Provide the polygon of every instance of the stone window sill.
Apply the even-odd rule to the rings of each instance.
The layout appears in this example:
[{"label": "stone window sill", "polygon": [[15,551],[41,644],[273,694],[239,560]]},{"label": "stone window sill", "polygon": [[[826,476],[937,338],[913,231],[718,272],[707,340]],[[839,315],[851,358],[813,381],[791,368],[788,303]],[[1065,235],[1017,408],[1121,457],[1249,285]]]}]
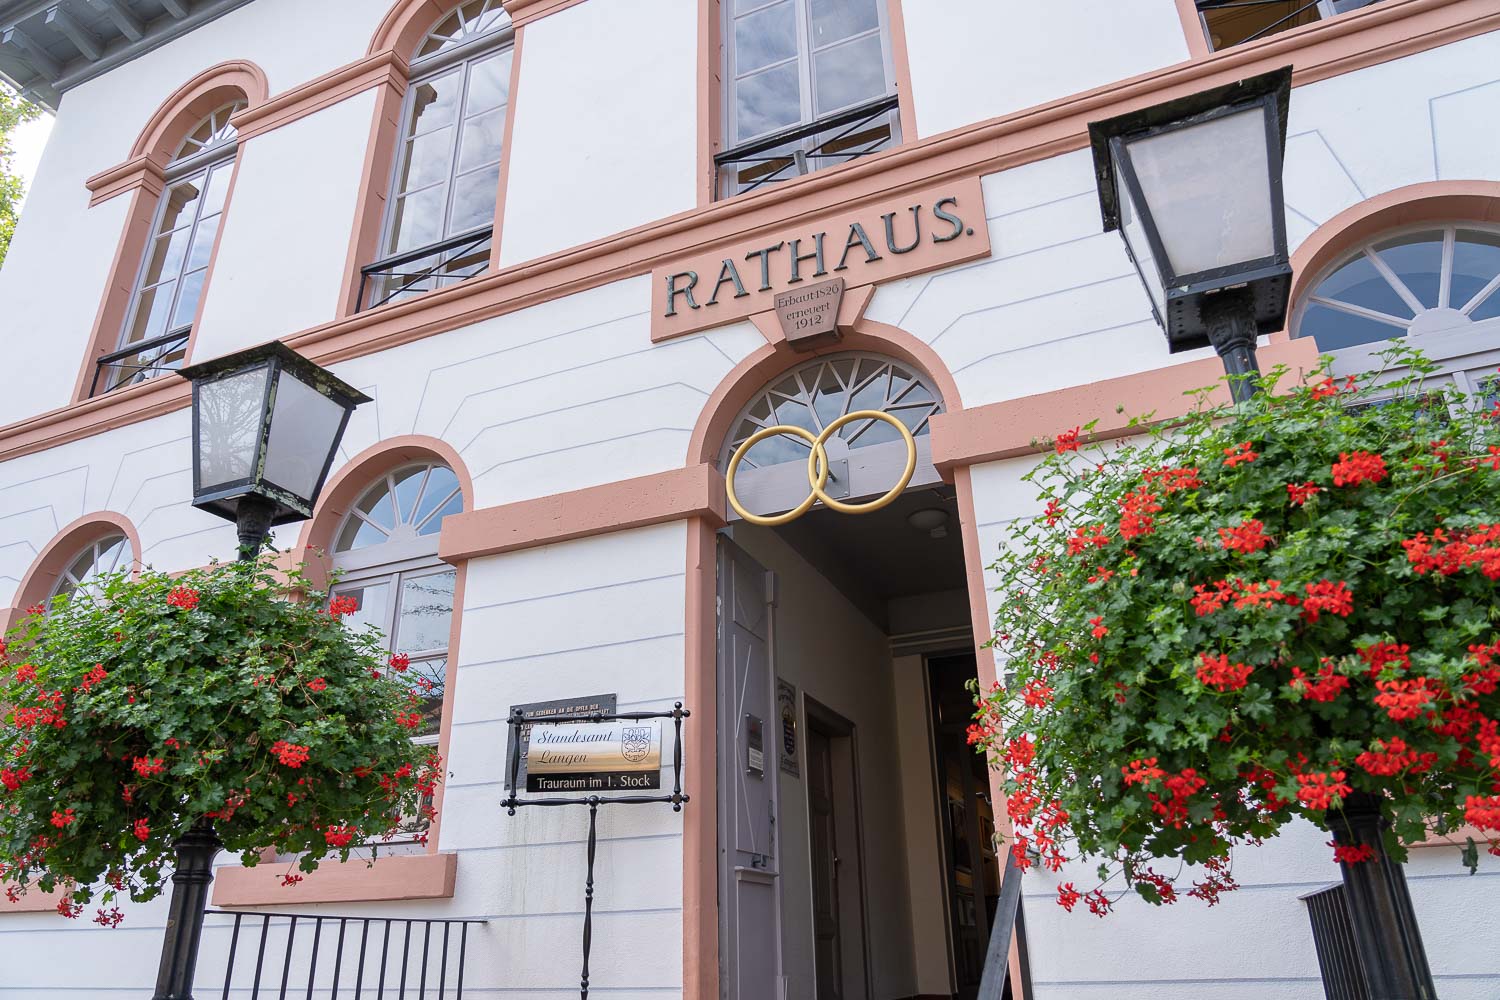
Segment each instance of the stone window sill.
[{"label": "stone window sill", "polygon": [[213,885],[212,904],[217,907],[231,907],[450,898],[454,895],[457,855],[452,853],[389,855],[378,858],[373,864],[360,860],[324,862],[315,872],[305,874],[302,882],[292,887],[281,885],[287,866],[273,863],[263,863],[253,868],[231,867],[217,869]]}]

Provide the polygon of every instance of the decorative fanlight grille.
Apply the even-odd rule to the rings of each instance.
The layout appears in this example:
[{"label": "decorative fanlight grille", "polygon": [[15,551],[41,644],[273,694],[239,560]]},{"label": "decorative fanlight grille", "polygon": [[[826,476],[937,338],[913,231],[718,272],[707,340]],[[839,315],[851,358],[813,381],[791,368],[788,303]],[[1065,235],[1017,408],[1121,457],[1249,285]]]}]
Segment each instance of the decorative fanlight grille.
[{"label": "decorative fanlight grille", "polygon": [[128,568],[135,559],[129,540],[122,534],[111,534],[98,539],[82,550],[63,571],[53,589],[51,597],[67,597],[79,592],[91,593],[97,577]]},{"label": "decorative fanlight grille", "polygon": [[[872,354],[843,354],[815,360],[779,377],[756,396],[735,423],[723,456],[725,463],[734,450],[758,430],[775,425],[796,425],[816,434],[839,417],[855,410],[878,410],[898,418],[916,437],[929,433],[928,419],[943,409],[941,398],[926,379],[909,367]],[[742,469],[762,468],[789,462],[806,462],[809,446],[799,439],[783,434],[764,440],[753,447],[742,462]],[[862,419],[845,426],[836,435],[851,449],[899,440],[899,432],[887,423]]]},{"label": "decorative fanlight grille", "polygon": [[428,33],[417,51],[415,59],[424,59],[460,45],[480,35],[510,26],[510,17],[503,8],[500,0],[470,0],[441,18]]},{"label": "decorative fanlight grille", "polygon": [[237,136],[237,130],[230,122],[231,117],[248,106],[245,101],[235,101],[216,109],[203,119],[193,131],[185,138],[173,157],[173,162],[184,160],[235,140]]},{"label": "decorative fanlight grille", "polygon": [[463,501],[457,476],[446,465],[424,464],[400,469],[388,474],[367,489],[350,512],[337,537],[335,552],[341,553],[393,541],[399,541],[438,533],[443,517],[463,511]]}]

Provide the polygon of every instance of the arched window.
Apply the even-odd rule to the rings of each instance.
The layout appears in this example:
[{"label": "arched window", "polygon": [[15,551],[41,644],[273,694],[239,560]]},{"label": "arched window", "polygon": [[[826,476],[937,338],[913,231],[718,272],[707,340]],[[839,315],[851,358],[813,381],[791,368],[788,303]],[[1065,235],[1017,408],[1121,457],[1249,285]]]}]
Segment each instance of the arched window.
[{"label": "arched window", "polygon": [[1335,354],[1337,368],[1351,373],[1374,366],[1374,356],[1390,339],[1406,338],[1455,373],[1492,365],[1491,354],[1500,353],[1500,229],[1473,224],[1458,223],[1394,230],[1361,244],[1318,275],[1299,304],[1293,328],[1295,337],[1312,337],[1321,351]]},{"label": "arched window", "polygon": [[108,392],[182,366],[224,209],[237,146],[237,134],[229,118],[247,104],[237,99],[212,111],[182,140],[165,169],[165,188],[161,197],[116,350],[99,360],[91,394]]},{"label": "arched window", "polygon": [[[438,743],[449,672],[449,644],[453,618],[456,569],[438,559],[438,534],[443,517],[463,511],[463,500],[458,477],[445,465],[424,462],[395,469],[370,485],[354,504],[335,536],[332,567],[341,574],[333,593],[353,598],[359,609],[346,620],[352,627],[375,626],[389,652],[409,656],[411,674],[428,682],[414,742],[433,746]],[[425,820],[413,819],[407,828],[414,833],[426,827]]]},{"label": "arched window", "polygon": [[[862,409],[890,413],[911,431],[918,445],[918,465],[910,485],[923,485],[940,479],[931,462],[929,418],[943,409],[942,399],[928,378],[910,366],[878,355],[850,352],[815,359],[779,376],[759,392],[735,420],[720,461],[723,469],[739,446],[760,429],[777,425],[793,425],[817,434],[841,415]],[[898,478],[907,454],[895,427],[874,419],[855,421],[843,426],[826,445],[832,466],[828,493],[838,500],[882,493]],[[763,513],[793,508],[808,494],[806,466],[810,448],[802,439],[780,434],[758,442],[746,454],[736,475],[736,493],[750,510]]]},{"label": "arched window", "polygon": [[402,128],[380,251],[384,258],[365,268],[360,307],[369,307],[451,284],[488,269],[509,97],[514,30],[500,0],[469,0],[440,18],[420,41],[411,61],[411,80],[402,109]]},{"label": "arched window", "polygon": [[129,569],[135,558],[130,541],[121,533],[112,533],[103,536],[86,546],[62,569],[49,596],[49,600],[61,597],[70,597],[76,593],[92,593],[97,580],[101,576]]}]

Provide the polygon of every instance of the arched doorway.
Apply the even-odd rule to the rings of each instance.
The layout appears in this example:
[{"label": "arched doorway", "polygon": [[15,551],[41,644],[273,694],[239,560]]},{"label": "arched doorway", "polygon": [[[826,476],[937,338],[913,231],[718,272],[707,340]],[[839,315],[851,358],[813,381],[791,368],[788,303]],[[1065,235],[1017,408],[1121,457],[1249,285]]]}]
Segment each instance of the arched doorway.
[{"label": "arched doorway", "polygon": [[[718,542],[719,894],[721,995],[739,1000],[871,1000],[904,997],[973,997],[976,993],[1002,875],[986,767],[964,742],[976,661],[957,495],[931,464],[930,419],[946,405],[936,380],[908,361],[868,350],[832,353],[794,363],[759,384],[724,432],[717,451],[721,471],[742,448],[733,487],[742,507],[758,516],[797,509],[809,495],[808,443],[797,435],[776,435],[746,446],[760,430],[789,425],[818,436],[842,416],[867,409],[890,415],[912,434],[916,467],[905,489],[877,512],[849,515],[819,503],[787,524],[765,525],[734,515]],[[847,423],[828,438],[829,496],[847,503],[868,503],[898,484],[909,454],[904,436],[889,422],[861,419]]]}]

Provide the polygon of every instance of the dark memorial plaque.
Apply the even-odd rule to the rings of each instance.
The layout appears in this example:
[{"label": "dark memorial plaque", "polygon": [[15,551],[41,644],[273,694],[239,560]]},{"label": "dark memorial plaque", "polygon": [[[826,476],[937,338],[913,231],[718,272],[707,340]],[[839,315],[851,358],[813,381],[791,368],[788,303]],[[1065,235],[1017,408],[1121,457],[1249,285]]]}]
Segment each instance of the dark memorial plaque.
[{"label": "dark memorial plaque", "polygon": [[[614,692],[600,695],[568,698],[511,706],[511,713],[518,711],[523,712],[527,722],[521,727],[518,778],[518,783],[525,787],[528,774],[529,739],[533,722],[544,721],[548,718],[560,716],[612,714],[617,710],[617,696]],[[506,767],[505,789],[511,789],[511,768]]]}]

